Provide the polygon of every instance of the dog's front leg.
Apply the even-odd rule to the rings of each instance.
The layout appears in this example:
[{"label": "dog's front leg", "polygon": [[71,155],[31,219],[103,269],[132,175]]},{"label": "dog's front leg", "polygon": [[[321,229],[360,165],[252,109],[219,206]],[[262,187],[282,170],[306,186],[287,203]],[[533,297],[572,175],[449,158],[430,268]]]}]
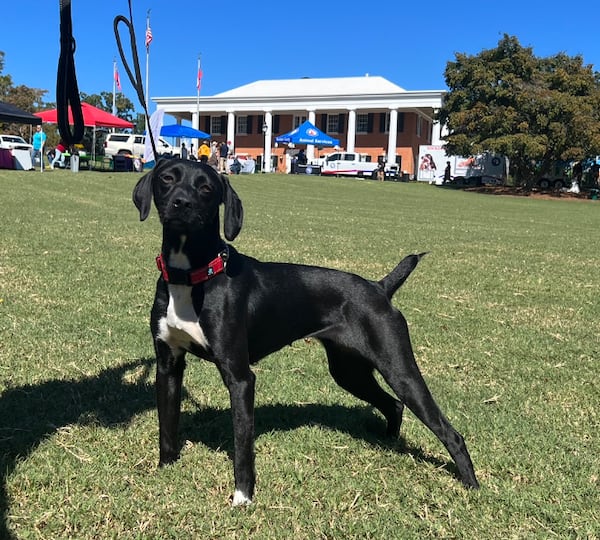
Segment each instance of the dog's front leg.
[{"label": "dog's front leg", "polygon": [[181,403],[182,382],[185,365],[184,353],[175,356],[168,345],[160,340],[156,342],[157,363],[156,382],[157,404],[159,423],[159,436],[160,454],[159,467],[175,462],[179,457],[179,451],[178,432]]},{"label": "dog's front leg", "polygon": [[219,365],[219,369],[224,382],[229,392],[233,422],[234,438],[234,468],[235,490],[232,506],[247,505],[251,503],[255,485],[254,452],[254,414],[255,376],[246,361],[230,360]]}]

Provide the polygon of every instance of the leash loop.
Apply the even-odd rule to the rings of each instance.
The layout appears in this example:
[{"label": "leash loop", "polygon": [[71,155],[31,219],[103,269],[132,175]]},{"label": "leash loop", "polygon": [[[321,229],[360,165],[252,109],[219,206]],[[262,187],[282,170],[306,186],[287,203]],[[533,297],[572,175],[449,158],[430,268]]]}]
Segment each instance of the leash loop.
[{"label": "leash loop", "polygon": [[[145,114],[148,131],[154,155],[158,156],[155,143],[154,136],[150,127],[150,119],[145,98],[141,72],[139,64],[139,57],[136,42],[135,30],[133,23],[133,18],[131,0],[128,0],[129,8],[129,19],[122,15],[116,16],[113,23],[115,36],[120,56],[124,67],[130,81],[136,92],[139,101],[143,108]],[[129,34],[130,45],[132,56],[133,72],[126,58],[123,47],[119,30],[119,24],[124,24]]]},{"label": "leash loop", "polygon": [[[69,146],[82,141],[84,133],[84,123],[76,75],[74,56],[76,48],[76,43],[73,37],[71,6],[71,0],[59,0],[60,14],[60,53],[57,74],[56,96],[57,102],[57,119],[59,134]],[[73,121],[73,132],[71,132],[69,120],[69,106],[71,110]]]}]

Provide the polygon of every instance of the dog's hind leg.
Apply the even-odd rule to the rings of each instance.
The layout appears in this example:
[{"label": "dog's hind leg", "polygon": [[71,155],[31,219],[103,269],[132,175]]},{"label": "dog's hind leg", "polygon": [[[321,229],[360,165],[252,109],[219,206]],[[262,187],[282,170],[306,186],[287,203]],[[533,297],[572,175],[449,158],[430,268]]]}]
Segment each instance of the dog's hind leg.
[{"label": "dog's hind leg", "polygon": [[461,480],[465,486],[475,488],[479,487],[475,474],[473,465],[463,437],[455,430],[438,406],[430,392],[415,360],[409,338],[406,322],[402,321],[399,329],[400,333],[399,340],[396,344],[396,350],[399,354],[400,358],[389,358],[388,360],[374,359],[376,366],[389,386],[404,402],[409,409],[434,433],[447,449],[455,463]]},{"label": "dog's hind leg", "polygon": [[329,371],[338,385],[358,398],[371,404],[383,414],[387,421],[387,436],[398,436],[401,425],[403,412],[403,404],[383,390],[375,378],[373,366],[366,360],[355,353],[336,346],[332,343],[324,342],[329,364]]},{"label": "dog's hind leg", "polygon": [[169,346],[161,341],[156,341],[156,348],[157,358],[156,387],[157,405],[159,421],[159,436],[160,456],[159,465],[163,466],[176,461],[179,457],[179,451],[178,432],[180,415],[182,384],[185,365],[184,353],[174,356]]},{"label": "dog's hind leg", "polygon": [[[473,488],[479,487],[475,474],[473,465],[463,437],[456,431],[437,405],[420,374],[412,374],[402,384],[404,400],[407,406],[438,438],[445,446],[455,463],[461,480],[465,486]],[[392,388],[398,387],[398,383],[392,379],[388,382]]]}]

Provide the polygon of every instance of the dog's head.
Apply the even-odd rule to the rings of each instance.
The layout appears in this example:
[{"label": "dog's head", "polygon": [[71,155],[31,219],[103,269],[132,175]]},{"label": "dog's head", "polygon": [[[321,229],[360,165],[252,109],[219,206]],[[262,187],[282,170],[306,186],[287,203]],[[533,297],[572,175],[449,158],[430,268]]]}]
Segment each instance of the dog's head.
[{"label": "dog's head", "polygon": [[160,160],[153,170],[139,180],[133,191],[133,201],[140,213],[140,220],[144,220],[148,217],[153,199],[161,222],[166,227],[183,232],[200,231],[208,228],[218,222],[219,207],[222,202],[225,206],[224,221],[224,233],[227,240],[234,240],[241,229],[243,218],[243,210],[241,201],[231,186],[227,177],[216,172],[211,166],[198,162],[180,159]]}]

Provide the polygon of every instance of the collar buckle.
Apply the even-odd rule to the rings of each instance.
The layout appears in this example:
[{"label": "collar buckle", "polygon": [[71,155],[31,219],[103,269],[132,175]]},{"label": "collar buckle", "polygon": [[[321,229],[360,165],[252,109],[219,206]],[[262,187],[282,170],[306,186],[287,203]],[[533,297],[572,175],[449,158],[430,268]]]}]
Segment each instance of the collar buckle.
[{"label": "collar buckle", "polygon": [[156,258],[157,267],[161,274],[161,276],[165,282],[175,285],[182,285],[191,286],[202,283],[225,271],[229,257],[229,246],[225,245],[223,250],[210,262],[205,266],[195,270],[183,270],[176,268],[170,268],[167,265],[161,252]]}]

